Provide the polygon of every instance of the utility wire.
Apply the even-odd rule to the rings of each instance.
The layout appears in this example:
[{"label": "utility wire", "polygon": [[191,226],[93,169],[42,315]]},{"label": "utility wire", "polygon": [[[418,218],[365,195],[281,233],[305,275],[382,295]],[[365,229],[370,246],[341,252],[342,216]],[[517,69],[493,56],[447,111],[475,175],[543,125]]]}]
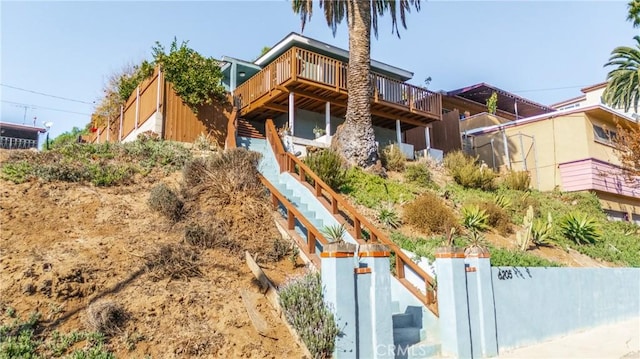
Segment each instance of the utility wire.
[{"label": "utility wire", "polygon": [[36,91],[26,89],[14,86],[3,84],[0,83],[0,87],[1,86],[22,91],[36,94],[49,97],[75,102],[89,105],[93,105],[94,103],[87,102],[85,101],[68,98],[49,94],[44,93]]},{"label": "utility wire", "polygon": [[73,111],[58,109],[40,106],[29,104],[27,104],[16,102],[4,100],[1,100],[1,102],[10,104],[22,107],[28,107],[34,109],[50,110],[53,111],[63,112],[81,115],[91,116],[91,114],[77,112]]},{"label": "utility wire", "polygon": [[584,85],[580,86],[571,86],[561,87],[551,88],[535,89],[525,90],[521,90],[509,91],[512,92],[516,93],[535,92],[549,91],[558,90],[568,89],[579,88],[583,88],[588,86],[590,85]]}]

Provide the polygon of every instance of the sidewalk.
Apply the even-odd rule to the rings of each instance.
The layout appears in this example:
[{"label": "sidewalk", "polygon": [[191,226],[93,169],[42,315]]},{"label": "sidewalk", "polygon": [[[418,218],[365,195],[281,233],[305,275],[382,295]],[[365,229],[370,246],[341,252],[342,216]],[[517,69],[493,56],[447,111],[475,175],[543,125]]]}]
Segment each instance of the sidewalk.
[{"label": "sidewalk", "polygon": [[526,347],[516,349],[501,353],[497,358],[517,358],[522,359],[531,358],[609,358],[640,359],[640,316],[636,318],[613,324],[590,329]]}]

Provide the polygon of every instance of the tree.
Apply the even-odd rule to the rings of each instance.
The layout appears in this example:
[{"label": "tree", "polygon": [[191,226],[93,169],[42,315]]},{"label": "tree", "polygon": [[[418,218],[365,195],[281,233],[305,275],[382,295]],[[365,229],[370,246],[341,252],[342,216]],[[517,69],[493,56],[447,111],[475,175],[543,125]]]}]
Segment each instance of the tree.
[{"label": "tree", "polygon": [[634,28],[635,27],[640,27],[640,0],[631,0],[628,4],[629,13],[627,19],[628,21],[632,22]]},{"label": "tree", "polygon": [[77,143],[80,136],[86,135],[90,132],[86,129],[81,129],[77,127],[73,127],[71,131],[65,132],[59,135],[51,141],[50,146],[52,149],[56,148],[60,148],[66,146],[70,144]]},{"label": "tree", "polygon": [[629,127],[623,127],[619,121],[617,127],[617,132],[614,141],[615,142],[617,155],[623,166],[625,175],[630,183],[640,184],[637,180],[640,176],[640,124],[637,122]]},{"label": "tree", "polygon": [[617,66],[607,74],[607,86],[603,94],[603,102],[615,108],[623,108],[626,112],[633,106],[634,110],[638,112],[638,104],[640,101],[640,84],[639,80],[640,72],[640,36],[633,37],[636,43],[635,48],[624,46],[617,47],[612,52],[609,61],[604,66]]},{"label": "tree", "polygon": [[[348,93],[347,110],[344,124],[338,128],[331,144],[349,163],[364,167],[370,166],[378,162],[378,154],[372,122],[370,101],[373,91],[370,79],[370,55],[371,29],[377,39],[378,33],[378,17],[388,12],[392,22],[392,32],[400,37],[398,25],[398,12],[401,25],[406,29],[405,15],[410,11],[412,4],[418,12],[420,8],[420,0],[346,0],[342,1],[320,0],[319,5],[323,8],[326,21],[335,36],[338,26],[346,16],[349,38],[349,61],[347,77],[347,89]],[[293,11],[301,17],[302,32],[306,23],[311,19],[313,8],[313,0],[292,0]]]}]

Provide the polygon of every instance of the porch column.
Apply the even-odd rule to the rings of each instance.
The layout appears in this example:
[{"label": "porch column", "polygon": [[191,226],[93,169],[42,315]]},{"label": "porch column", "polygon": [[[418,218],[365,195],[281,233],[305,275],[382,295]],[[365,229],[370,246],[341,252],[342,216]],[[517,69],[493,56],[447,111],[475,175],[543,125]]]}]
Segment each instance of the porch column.
[{"label": "porch column", "polygon": [[426,148],[427,150],[431,149],[430,131],[430,127],[428,126],[426,126],[425,129],[425,138]]},{"label": "porch column", "polygon": [[288,111],[288,122],[291,136],[295,135],[294,134],[294,118],[295,106],[294,93],[290,91],[288,101],[289,106]]},{"label": "porch column", "polygon": [[331,134],[330,130],[331,132],[330,113],[330,102],[326,102],[325,111],[325,134],[328,136],[332,135]]},{"label": "porch column", "polygon": [[400,120],[396,120],[396,132],[397,142],[398,144],[402,143],[402,136],[401,129]]},{"label": "porch column", "polygon": [[230,89],[232,93],[235,91],[237,84],[237,64],[234,60],[234,62],[232,62],[230,72]]}]

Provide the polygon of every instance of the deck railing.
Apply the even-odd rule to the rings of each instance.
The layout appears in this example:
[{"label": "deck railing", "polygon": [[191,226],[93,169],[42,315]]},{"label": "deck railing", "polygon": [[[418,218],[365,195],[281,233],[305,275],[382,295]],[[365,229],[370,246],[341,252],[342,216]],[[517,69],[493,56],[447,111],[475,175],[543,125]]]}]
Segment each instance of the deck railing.
[{"label": "deck railing", "polygon": [[[350,204],[323,181],[305,164],[293,154],[285,152],[273,121],[269,119],[266,123],[266,136],[276,156],[281,172],[286,171],[297,177],[302,184],[309,188],[334,216],[338,216],[351,225],[349,231],[353,238],[362,243],[366,241],[363,232],[367,233],[369,241],[382,243],[388,246],[391,252],[395,254],[395,275],[405,287],[424,303],[434,314],[438,315],[436,295],[436,287],[434,279],[421,268],[381,231],[372,224]],[[405,272],[407,268],[412,272],[423,282],[423,286],[420,290],[406,279]]]},{"label": "deck railing", "polygon": [[238,123],[237,124],[238,118],[238,108],[234,107],[231,114],[228,119],[227,128],[227,134],[225,140],[225,149],[231,148],[235,148],[237,147],[236,143],[236,139]]},{"label": "deck railing", "polygon": [[[348,63],[310,51],[293,47],[235,89],[233,99],[235,105],[242,109],[290,80],[302,79],[316,83],[320,86],[343,93],[347,91],[347,73]],[[441,112],[441,95],[437,93],[376,73],[371,73],[371,79],[374,91],[372,97],[373,101],[386,103],[404,108],[410,111],[419,111],[439,116]]]}]

